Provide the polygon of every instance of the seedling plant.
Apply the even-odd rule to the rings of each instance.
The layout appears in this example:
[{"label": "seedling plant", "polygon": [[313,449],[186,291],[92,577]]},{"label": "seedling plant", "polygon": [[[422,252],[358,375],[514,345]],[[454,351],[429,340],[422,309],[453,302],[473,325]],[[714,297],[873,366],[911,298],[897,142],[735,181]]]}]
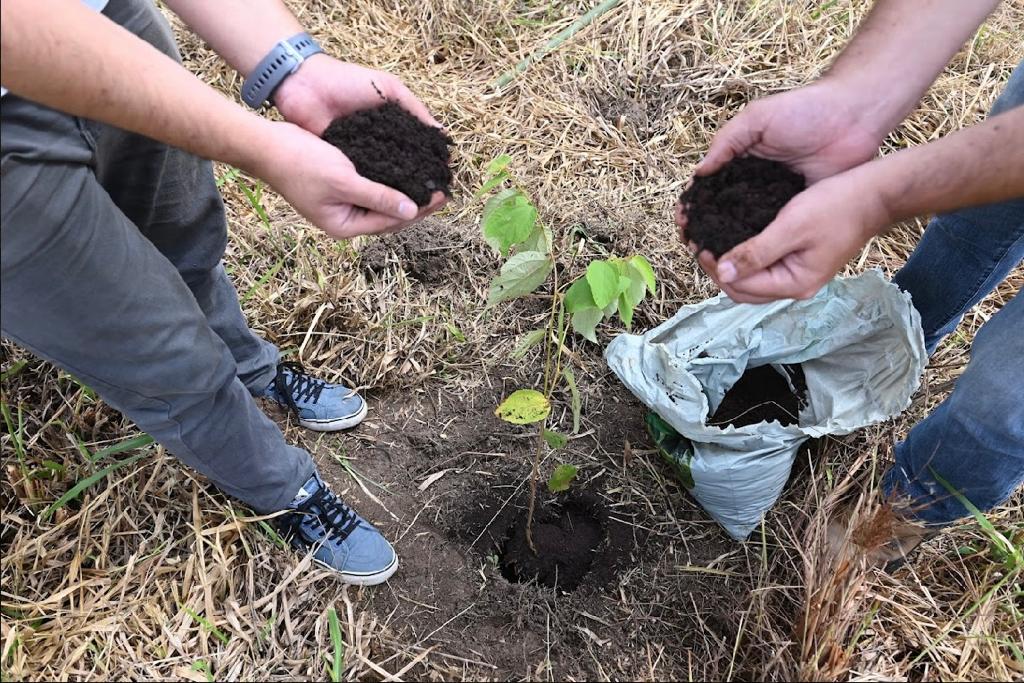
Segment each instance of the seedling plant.
[{"label": "seedling plant", "polygon": [[[567,284],[559,281],[559,273],[555,266],[554,242],[551,229],[539,222],[537,207],[517,185],[509,169],[510,157],[504,154],[488,164],[485,180],[476,197],[488,197],[483,210],[482,229],[485,240],[504,260],[500,272],[490,283],[487,305],[492,307],[502,302],[532,294],[550,281],[551,303],[545,326],[524,334],[512,357],[517,360],[540,343],[544,348],[544,377],[542,387],[518,389],[503,400],[495,412],[498,417],[513,424],[537,424],[537,443],[531,472],[526,534],[529,547],[536,554],[532,530],[541,463],[546,447],[556,451],[566,445],[568,436],[548,428],[552,397],[562,381],[570,392],[574,434],[580,430],[581,399],[572,367],[563,363],[568,328],[592,342],[597,343],[596,328],[602,321],[618,316],[627,329],[631,327],[634,311],[648,293],[654,294],[656,286],[655,276],[649,261],[641,255],[595,259],[587,264],[584,275]],[[552,493],[568,490],[578,469],[570,464],[560,464],[547,482]]]}]

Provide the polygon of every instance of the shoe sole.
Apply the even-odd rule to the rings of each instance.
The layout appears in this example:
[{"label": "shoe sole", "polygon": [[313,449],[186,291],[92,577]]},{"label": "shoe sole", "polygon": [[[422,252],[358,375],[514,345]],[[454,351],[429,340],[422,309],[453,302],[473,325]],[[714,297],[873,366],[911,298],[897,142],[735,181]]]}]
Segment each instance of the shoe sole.
[{"label": "shoe sole", "polygon": [[313,559],[314,563],[338,575],[343,582],[348,584],[364,586],[371,586],[378,585],[387,581],[395,574],[399,565],[397,554],[390,565],[385,569],[375,572],[366,574],[362,573],[354,573],[342,571],[335,568],[314,558]]},{"label": "shoe sole", "polygon": [[330,432],[339,431],[353,427],[359,424],[364,420],[368,413],[368,405],[364,402],[359,412],[351,416],[326,420],[314,420],[299,418],[299,425],[310,430],[321,432]]}]

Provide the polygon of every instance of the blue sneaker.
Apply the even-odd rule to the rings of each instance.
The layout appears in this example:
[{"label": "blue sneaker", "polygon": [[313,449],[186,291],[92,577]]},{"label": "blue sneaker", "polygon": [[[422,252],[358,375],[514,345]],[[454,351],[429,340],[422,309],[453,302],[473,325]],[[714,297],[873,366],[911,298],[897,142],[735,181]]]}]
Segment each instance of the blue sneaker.
[{"label": "blue sneaker", "polygon": [[360,423],[367,414],[367,404],[354,390],[339,384],[333,384],[313,377],[306,373],[301,364],[292,362],[281,362],[277,368],[277,374],[261,395],[275,401],[280,405],[291,409],[296,415],[301,426],[317,431],[328,432],[350,428]]},{"label": "blue sneaker", "polygon": [[398,569],[398,558],[393,548],[378,530],[349,507],[324,483],[315,471],[288,507],[291,513],[274,518],[276,524],[294,548],[303,552],[312,551],[314,561],[324,567],[338,572],[344,582],[360,585],[376,585],[387,581]]}]

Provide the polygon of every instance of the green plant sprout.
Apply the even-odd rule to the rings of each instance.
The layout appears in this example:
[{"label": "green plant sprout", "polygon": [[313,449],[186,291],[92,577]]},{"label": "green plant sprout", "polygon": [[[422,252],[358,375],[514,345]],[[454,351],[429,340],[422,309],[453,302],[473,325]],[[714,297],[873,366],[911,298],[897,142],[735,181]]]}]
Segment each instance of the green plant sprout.
[{"label": "green plant sprout", "polygon": [[[546,327],[526,333],[511,355],[513,359],[520,359],[532,348],[543,342],[545,347],[545,366],[543,386],[539,389],[519,389],[507,397],[495,411],[498,417],[512,424],[538,424],[538,438],[531,477],[526,529],[527,544],[536,555],[532,529],[541,461],[545,445],[555,450],[565,447],[568,437],[547,429],[547,420],[551,412],[551,397],[561,380],[570,392],[574,434],[580,430],[581,400],[573,371],[562,362],[568,328],[596,344],[596,326],[617,314],[627,329],[631,327],[634,311],[647,295],[656,293],[656,279],[649,261],[641,255],[595,259],[587,265],[585,274],[565,287],[559,281],[553,252],[554,242],[552,230],[538,221],[538,211],[530,199],[516,184],[508,169],[512,158],[503,154],[487,166],[486,179],[475,197],[490,195],[483,209],[482,230],[485,240],[505,260],[498,275],[490,283],[487,306],[531,294],[547,282],[553,274],[551,301]],[[568,490],[577,468],[561,464],[547,485],[552,493]]]}]

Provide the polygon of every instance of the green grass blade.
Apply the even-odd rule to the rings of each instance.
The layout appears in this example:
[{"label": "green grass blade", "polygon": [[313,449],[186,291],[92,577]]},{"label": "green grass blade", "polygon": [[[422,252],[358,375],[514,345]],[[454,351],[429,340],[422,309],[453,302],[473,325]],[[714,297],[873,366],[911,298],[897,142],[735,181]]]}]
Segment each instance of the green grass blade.
[{"label": "green grass blade", "polygon": [[213,635],[225,645],[229,644],[230,637],[223,632],[207,619],[189,608],[183,606],[182,609],[205,629]]},{"label": "green grass blade", "polygon": [[146,433],[118,443],[96,452],[92,454],[91,459],[94,461],[113,455],[128,451],[131,451],[154,443],[154,439]]},{"label": "green grass blade", "polygon": [[113,463],[90,476],[78,482],[56,501],[44,510],[41,516],[41,520],[47,520],[58,510],[76,498],[86,489],[105,478],[109,474],[117,470],[128,466],[148,456],[147,451]]},{"label": "green grass blade", "polygon": [[282,257],[244,294],[240,300],[241,303],[245,303],[253,294],[264,286],[284,265],[284,257]]},{"label": "green grass blade", "polygon": [[19,374],[28,364],[28,360],[26,358],[15,363],[7,370],[1,373],[0,374],[0,381],[4,381]]},{"label": "green grass blade", "polygon": [[336,683],[342,680],[342,676],[344,669],[344,665],[345,645],[342,639],[340,625],[336,610],[332,607],[328,609],[328,622],[333,651],[333,656],[331,664],[330,677],[332,681]]}]

